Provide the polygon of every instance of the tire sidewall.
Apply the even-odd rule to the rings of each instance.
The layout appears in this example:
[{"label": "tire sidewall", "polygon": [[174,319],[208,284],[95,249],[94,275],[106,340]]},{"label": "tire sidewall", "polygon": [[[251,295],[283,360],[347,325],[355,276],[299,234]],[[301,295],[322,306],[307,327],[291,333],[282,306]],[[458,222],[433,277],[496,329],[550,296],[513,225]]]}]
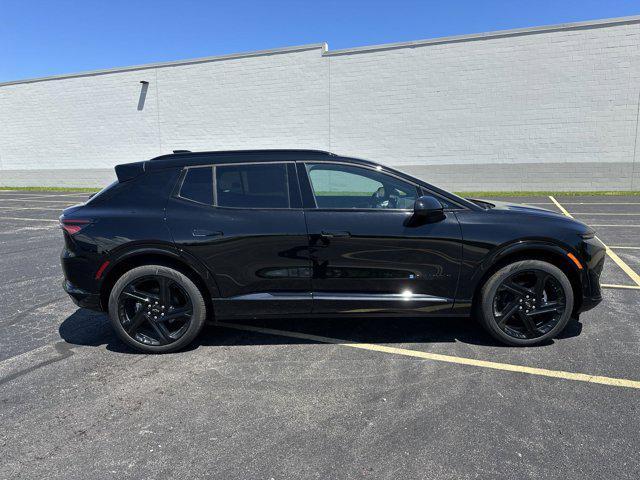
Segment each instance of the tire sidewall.
[{"label": "tire sidewall", "polygon": [[[169,267],[158,265],[147,265],[134,268],[126,272],[117,280],[112,289],[109,298],[108,312],[111,323],[118,336],[129,346],[147,353],[169,353],[182,349],[192,342],[200,332],[206,319],[206,305],[201,291],[190,278],[180,272]],[[193,312],[190,325],[187,330],[177,341],[167,345],[148,345],[138,342],[127,334],[118,317],[118,299],[123,289],[132,281],[145,276],[163,276],[169,278],[179,284],[191,298]]]},{"label": "tire sidewall", "polygon": [[[515,346],[527,346],[542,343],[554,337],[565,328],[572,314],[574,303],[574,298],[572,285],[565,273],[553,264],[539,260],[525,260],[512,263],[495,272],[483,286],[479,308],[483,325],[493,337],[504,343]],[[537,338],[531,339],[520,339],[509,336],[499,328],[493,315],[493,301],[497,291],[504,280],[518,272],[528,270],[541,270],[553,276],[560,284],[564,291],[566,301],[565,310],[560,320],[549,332]]]}]

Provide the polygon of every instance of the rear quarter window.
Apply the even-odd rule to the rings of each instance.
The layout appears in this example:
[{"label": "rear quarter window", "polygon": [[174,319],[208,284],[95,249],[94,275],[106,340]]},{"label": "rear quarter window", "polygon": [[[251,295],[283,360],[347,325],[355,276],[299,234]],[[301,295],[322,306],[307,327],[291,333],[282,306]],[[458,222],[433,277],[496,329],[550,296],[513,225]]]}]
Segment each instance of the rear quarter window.
[{"label": "rear quarter window", "polygon": [[93,195],[87,200],[86,204],[93,204],[98,203],[105,198],[108,197],[111,192],[119,185],[119,181],[116,180]]},{"label": "rear quarter window", "polygon": [[180,190],[179,197],[196,202],[209,205],[213,204],[213,172],[211,167],[201,167],[199,168],[190,168],[186,170]]}]

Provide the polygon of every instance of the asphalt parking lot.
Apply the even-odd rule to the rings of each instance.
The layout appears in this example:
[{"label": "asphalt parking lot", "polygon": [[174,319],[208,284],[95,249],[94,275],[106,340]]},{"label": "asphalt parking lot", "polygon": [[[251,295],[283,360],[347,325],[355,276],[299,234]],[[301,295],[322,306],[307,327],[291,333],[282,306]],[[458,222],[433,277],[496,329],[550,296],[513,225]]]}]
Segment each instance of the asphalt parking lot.
[{"label": "asphalt parking lot", "polygon": [[606,286],[603,304],[571,323],[560,339],[543,346],[523,349],[499,346],[472,321],[463,319],[401,320],[362,319],[317,321],[286,319],[227,326],[209,326],[194,347],[178,354],[151,356],[134,353],[114,336],[104,315],[78,309],[62,291],[59,258],[63,238],[56,222],[62,208],[86,199],[86,194],[4,191],[0,193],[0,458],[0,479],[183,478],[257,479],[398,478],[455,479],[478,478],[601,478],[640,478],[640,270],[640,196],[531,197],[506,199],[563,211],[593,226],[617,259],[608,258],[602,280]]}]

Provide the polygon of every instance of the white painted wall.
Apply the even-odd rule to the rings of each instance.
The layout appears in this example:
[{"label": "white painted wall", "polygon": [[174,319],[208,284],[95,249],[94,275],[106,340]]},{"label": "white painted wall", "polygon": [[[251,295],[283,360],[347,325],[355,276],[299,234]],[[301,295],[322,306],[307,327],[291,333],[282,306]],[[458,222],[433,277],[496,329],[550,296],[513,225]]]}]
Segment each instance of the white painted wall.
[{"label": "white painted wall", "polygon": [[329,149],[329,113],[328,64],[322,56],[322,48],[311,50],[174,67],[156,69],[160,95],[160,132],[163,152],[181,148],[192,150],[219,150],[277,148],[304,148]]},{"label": "white painted wall", "polygon": [[556,162],[631,162],[633,157],[640,85],[640,24],[604,28],[554,32],[328,57],[331,63],[331,148],[338,153],[356,154],[397,164],[461,164]]},{"label": "white painted wall", "polygon": [[[314,148],[368,158],[401,167],[449,188],[480,189],[502,188],[516,182],[515,188],[585,188],[638,188],[640,172],[635,169],[640,83],[640,17],[615,21],[526,30],[330,52],[318,45],[204,60],[157,65],[0,85],[0,185],[102,184],[114,165],[148,158],[177,149]],[[138,109],[143,79],[149,83],[143,109]],[[557,174],[561,169],[576,177],[570,181]]]},{"label": "white painted wall", "polygon": [[157,84],[150,84],[143,111],[137,110],[141,84],[140,72],[126,72],[105,75],[73,78],[4,86],[0,87],[0,176],[3,170],[77,169],[110,168],[119,163],[147,158],[157,155],[160,151],[158,137]]}]

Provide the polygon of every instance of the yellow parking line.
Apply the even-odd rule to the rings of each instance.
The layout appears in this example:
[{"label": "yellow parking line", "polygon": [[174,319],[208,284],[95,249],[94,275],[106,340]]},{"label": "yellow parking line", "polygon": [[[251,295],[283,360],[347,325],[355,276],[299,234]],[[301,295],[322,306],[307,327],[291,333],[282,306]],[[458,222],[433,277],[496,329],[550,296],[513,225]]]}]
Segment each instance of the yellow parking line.
[{"label": "yellow parking line", "polygon": [[640,202],[563,202],[565,206],[566,205],[640,205]]},{"label": "yellow parking line", "polygon": [[549,196],[549,199],[560,209],[563,214],[571,218],[573,218],[571,214],[552,196]]},{"label": "yellow parking line", "polygon": [[[640,286],[640,276],[628,265],[610,248],[600,239],[596,235],[596,237],[602,244],[605,248],[607,255],[629,276],[633,281],[636,285]],[[561,210],[563,214],[573,219],[573,217],[553,196],[549,196],[553,203]]]},{"label": "yellow parking line", "polygon": [[603,284],[599,285],[603,288],[614,289],[625,289],[640,290],[640,286],[629,285],[609,284]]},{"label": "yellow parking line", "polygon": [[272,335],[282,336],[360,349],[442,362],[513,372],[548,377],[599,384],[610,386],[640,389],[640,381],[578,373],[569,372],[495,362],[412,350],[408,349],[375,344],[351,342],[346,340],[302,333],[223,322],[219,322],[215,324],[223,327]]},{"label": "yellow parking line", "polygon": [[629,227],[634,228],[640,228],[640,225],[632,224],[593,224],[589,223],[588,225],[592,227],[621,227],[625,228]]},{"label": "yellow parking line", "polygon": [[588,212],[573,212],[572,215],[596,216],[639,216],[640,214],[640,213],[604,213],[600,212],[596,213]]}]

